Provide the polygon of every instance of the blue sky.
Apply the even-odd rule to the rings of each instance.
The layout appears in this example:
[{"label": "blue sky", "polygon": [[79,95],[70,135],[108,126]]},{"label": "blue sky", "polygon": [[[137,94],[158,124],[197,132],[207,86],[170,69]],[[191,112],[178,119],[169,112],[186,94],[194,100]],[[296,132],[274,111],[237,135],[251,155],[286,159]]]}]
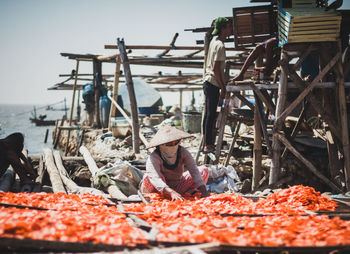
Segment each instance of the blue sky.
[{"label": "blue sky", "polygon": [[[65,96],[70,101],[72,92],[63,92],[47,91],[47,87],[62,80],[57,76],[63,73],[68,73],[75,68],[75,62],[59,56],[61,52],[80,53],[112,54],[116,51],[104,50],[104,44],[115,44],[118,37],[125,39],[126,44],[168,45],[176,32],[180,34],[175,45],[195,45],[195,40],[202,39],[203,34],[195,34],[191,32],[185,32],[184,29],[209,26],[212,20],[219,16],[232,16],[232,8],[251,5],[248,0],[233,1],[229,0],[212,1],[206,0],[178,0],[174,1],[160,0],[126,0],[122,1],[114,0],[62,0],[58,1],[36,0],[0,0],[0,30],[1,34],[0,47],[0,103],[23,104],[49,104],[62,100]],[[81,64],[81,72],[91,72],[91,64]],[[109,64],[103,66],[104,73],[113,73],[114,67]],[[138,67],[134,69],[132,65],[131,72],[139,74],[143,71]],[[343,8],[350,9],[350,0],[345,0]]]}]

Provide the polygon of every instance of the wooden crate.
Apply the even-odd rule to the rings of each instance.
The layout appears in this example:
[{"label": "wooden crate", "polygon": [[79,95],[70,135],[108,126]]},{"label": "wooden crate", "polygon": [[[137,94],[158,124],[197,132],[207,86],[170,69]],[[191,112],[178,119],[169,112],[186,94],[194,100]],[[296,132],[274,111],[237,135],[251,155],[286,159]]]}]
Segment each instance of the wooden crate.
[{"label": "wooden crate", "polygon": [[275,19],[278,11],[274,9],[272,5],[263,5],[265,6],[243,7],[237,8],[233,8],[233,29],[235,48],[242,48],[251,47],[261,42],[262,42],[271,37],[271,35],[277,32],[277,27],[273,24],[275,24]]},{"label": "wooden crate", "polygon": [[283,45],[287,43],[302,42],[310,42],[333,41],[337,40],[339,37],[341,18],[341,13],[334,11],[325,11],[321,8],[288,8],[286,9],[280,9],[278,13],[279,35],[279,44]]}]

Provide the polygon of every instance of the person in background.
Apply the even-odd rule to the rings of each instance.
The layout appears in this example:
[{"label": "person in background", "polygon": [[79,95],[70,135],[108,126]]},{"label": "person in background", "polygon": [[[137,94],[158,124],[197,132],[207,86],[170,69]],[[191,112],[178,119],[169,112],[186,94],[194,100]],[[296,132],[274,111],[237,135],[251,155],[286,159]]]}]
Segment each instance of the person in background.
[{"label": "person in background", "polygon": [[215,37],[210,42],[204,69],[203,82],[203,89],[205,97],[205,108],[203,122],[203,147],[200,149],[205,153],[213,152],[215,149],[214,145],[215,139],[213,132],[216,116],[216,110],[218,105],[225,98],[226,90],[225,85],[227,81],[224,74],[226,55],[224,41],[225,43],[227,37],[232,34],[232,27],[228,18],[220,17],[214,21],[214,29],[212,33]]},{"label": "person in background", "polygon": [[272,37],[264,42],[258,44],[249,55],[245,61],[240,71],[236,77],[232,80],[235,81],[241,81],[244,79],[244,75],[247,70],[250,66],[254,64],[255,60],[260,56],[265,56],[266,60],[265,63],[264,76],[267,77],[271,76],[278,63],[279,57],[278,41],[276,37]]},{"label": "person in background", "polygon": [[183,200],[182,194],[188,193],[191,194],[197,190],[201,192],[201,197],[207,197],[209,194],[206,189],[206,184],[208,180],[209,174],[208,168],[203,166],[198,168],[193,158],[188,150],[180,145],[179,144],[182,139],[189,138],[193,136],[174,127],[167,125],[161,127],[147,146],[147,149],[155,147],[156,148],[149,156],[146,163],[146,172],[141,182],[140,187],[142,193],[161,193],[172,200]]},{"label": "person in background", "polygon": [[12,166],[14,170],[19,176],[22,184],[32,184],[37,176],[37,174],[32,167],[23,154],[22,151],[24,147],[24,138],[23,134],[19,133],[13,133],[5,138],[0,140],[0,178],[4,174],[10,165]]}]

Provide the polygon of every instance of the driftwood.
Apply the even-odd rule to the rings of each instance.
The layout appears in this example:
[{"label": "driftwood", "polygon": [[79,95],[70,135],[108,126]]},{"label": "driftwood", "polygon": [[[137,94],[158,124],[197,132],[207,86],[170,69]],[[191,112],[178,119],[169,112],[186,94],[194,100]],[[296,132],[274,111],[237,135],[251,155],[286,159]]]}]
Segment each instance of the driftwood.
[{"label": "driftwood", "polygon": [[10,190],[14,182],[15,178],[15,173],[13,169],[12,170],[12,166],[11,168],[7,169],[3,176],[2,177],[0,183],[0,191],[7,192]]},{"label": "driftwood", "polygon": [[58,193],[61,192],[66,193],[65,189],[63,184],[59,173],[54,161],[52,150],[48,148],[44,148],[44,160],[47,170],[49,174],[50,179],[54,193]]},{"label": "driftwood", "polygon": [[103,193],[103,192],[94,188],[84,187],[82,187],[78,185],[72,180],[70,178],[66,170],[63,165],[61,156],[59,152],[60,151],[55,151],[54,154],[55,161],[57,166],[57,168],[61,177],[62,181],[70,193],[80,194],[81,193],[88,193],[96,195],[105,196],[107,195]]}]

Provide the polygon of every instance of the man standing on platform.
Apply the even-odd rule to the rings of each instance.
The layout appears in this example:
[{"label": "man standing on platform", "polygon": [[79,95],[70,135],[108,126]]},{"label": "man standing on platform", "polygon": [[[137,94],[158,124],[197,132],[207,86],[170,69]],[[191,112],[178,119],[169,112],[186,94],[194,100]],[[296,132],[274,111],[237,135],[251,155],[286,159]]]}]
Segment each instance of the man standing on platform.
[{"label": "man standing on platform", "polygon": [[203,81],[204,79],[203,87],[205,98],[205,109],[203,123],[203,145],[201,148],[204,153],[209,153],[215,151],[214,141],[215,143],[215,138],[213,134],[213,130],[215,122],[217,105],[222,102],[225,97],[226,91],[225,85],[227,81],[224,75],[226,55],[224,43],[226,39],[232,32],[232,27],[228,18],[220,17],[214,21],[214,30],[211,35],[218,35],[212,39],[210,43],[204,68],[204,72]]}]

